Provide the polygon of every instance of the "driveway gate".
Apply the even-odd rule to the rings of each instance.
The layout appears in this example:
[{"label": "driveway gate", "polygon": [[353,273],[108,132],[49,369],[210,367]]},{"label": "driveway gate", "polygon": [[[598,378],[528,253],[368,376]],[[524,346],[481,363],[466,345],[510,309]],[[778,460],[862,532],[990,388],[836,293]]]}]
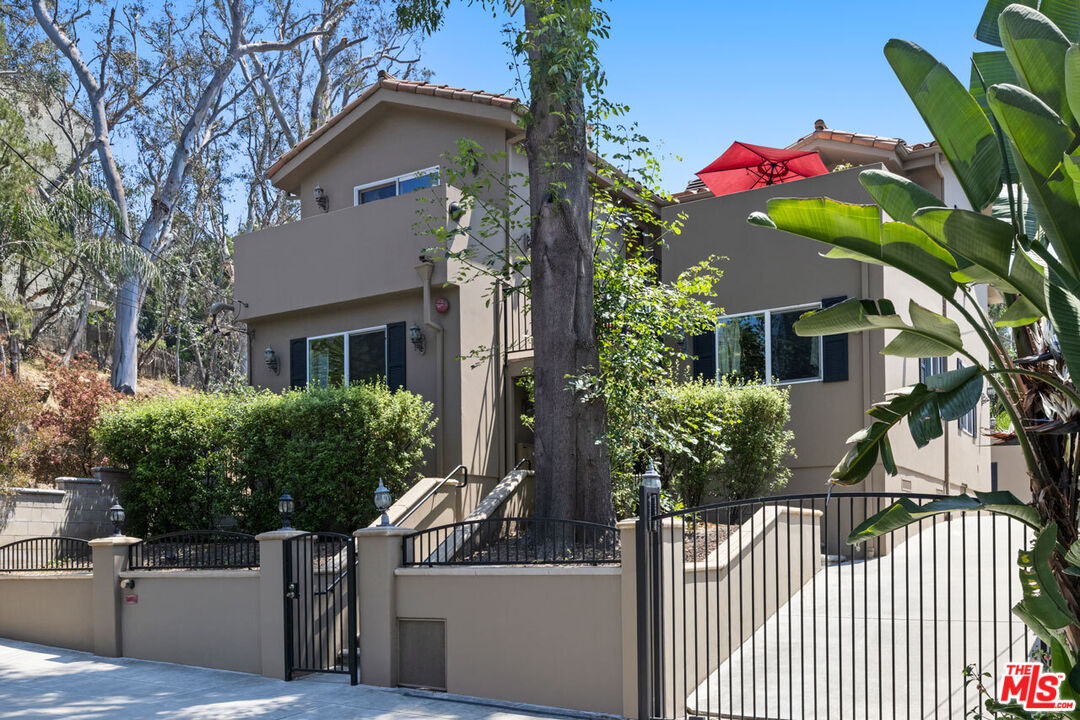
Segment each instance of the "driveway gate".
[{"label": "driveway gate", "polygon": [[1037,640],[1009,610],[1022,596],[1016,564],[1017,550],[1031,546],[1033,532],[1016,520],[984,513],[937,515],[861,545],[847,545],[847,535],[865,519],[904,496],[919,505],[942,496],[841,493],[762,498],[660,513],[656,492],[644,490],[641,499],[642,515],[638,528],[639,718],[695,717],[872,719],[959,718],[982,705],[978,681],[994,694],[1004,663],[1027,660]]},{"label": "driveway gate", "polygon": [[284,541],[285,615],[284,637],[285,641],[286,680],[291,680],[295,673],[329,673],[348,674],[353,685],[358,683],[357,644],[356,550],[353,538],[339,533],[321,532],[296,535]]}]

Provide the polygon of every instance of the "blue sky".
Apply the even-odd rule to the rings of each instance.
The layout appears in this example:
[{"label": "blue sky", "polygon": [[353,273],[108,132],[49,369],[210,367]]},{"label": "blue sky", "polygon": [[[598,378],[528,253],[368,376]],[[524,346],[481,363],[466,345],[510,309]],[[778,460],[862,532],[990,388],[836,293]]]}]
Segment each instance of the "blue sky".
[{"label": "blue sky", "polygon": [[[644,0],[608,0],[604,4],[612,18],[612,36],[601,52],[610,79],[610,98],[630,104],[632,115],[663,157],[664,188],[674,192],[735,140],[783,147],[810,131],[819,116],[830,128],[903,138],[912,144],[931,137],[885,60],[881,49],[892,36],[917,42],[949,66],[966,85],[970,70],[969,59],[972,51],[991,49],[973,38],[985,0],[861,0],[773,1],[691,0],[648,2]],[[517,94],[499,21],[478,8],[460,2],[453,5],[444,28],[425,42],[424,64],[433,71],[436,83]]]}]

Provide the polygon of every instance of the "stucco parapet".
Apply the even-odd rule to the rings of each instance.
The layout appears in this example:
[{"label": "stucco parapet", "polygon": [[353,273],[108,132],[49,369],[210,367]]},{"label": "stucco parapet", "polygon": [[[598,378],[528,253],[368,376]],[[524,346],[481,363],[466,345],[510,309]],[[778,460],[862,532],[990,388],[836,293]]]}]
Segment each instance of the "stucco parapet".
[{"label": "stucco parapet", "polygon": [[54,481],[58,484],[85,484],[100,485],[101,481],[96,478],[66,477],[56,477]]},{"label": "stucco parapet", "polygon": [[621,575],[622,569],[620,565],[602,566],[465,566],[443,567],[408,567],[395,569],[395,575],[402,576],[489,576],[510,577],[533,576],[614,576]]},{"label": "stucco parapet", "polygon": [[93,572],[43,572],[26,571],[18,572],[0,573],[0,580],[4,581],[11,580],[61,580],[78,579],[89,580],[93,578]]},{"label": "stucco parapet", "polygon": [[355,531],[353,535],[358,538],[365,537],[401,537],[415,532],[415,530],[408,528],[393,526],[378,526],[363,528]]},{"label": "stucco parapet", "polygon": [[118,575],[122,578],[139,579],[152,578],[188,580],[193,579],[256,579],[260,577],[260,571],[253,569],[221,570],[166,570],[151,570],[123,571]]},{"label": "stucco parapet", "polygon": [[616,522],[616,528],[620,530],[636,528],[639,520],[638,518],[625,518],[627,519],[620,520]]},{"label": "stucco parapet", "polygon": [[305,532],[297,529],[282,529],[270,531],[258,534],[255,538],[258,541],[276,541],[283,540],[305,534]]},{"label": "stucco parapet", "polygon": [[141,542],[140,538],[121,536],[109,536],[90,540],[88,544],[92,547],[119,546],[126,546],[135,544]]},{"label": "stucco parapet", "polygon": [[16,488],[15,491],[16,495],[35,496],[44,498],[49,497],[57,497],[61,498],[66,495],[66,491],[56,489],[42,488]]}]

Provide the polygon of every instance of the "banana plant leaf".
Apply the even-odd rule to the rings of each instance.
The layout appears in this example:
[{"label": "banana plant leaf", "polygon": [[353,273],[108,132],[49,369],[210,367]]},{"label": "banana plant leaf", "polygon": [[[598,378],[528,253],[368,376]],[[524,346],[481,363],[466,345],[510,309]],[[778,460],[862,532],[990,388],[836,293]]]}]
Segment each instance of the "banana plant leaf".
[{"label": "banana plant leaf", "polygon": [[1057,336],[1062,355],[1072,378],[1080,378],[1080,300],[1067,289],[1064,282],[1051,270],[1050,281],[1046,285],[1046,296],[1050,319],[1054,327],[1059,329]]},{"label": "banana plant leaf", "polygon": [[1066,124],[1070,123],[1073,117],[1065,91],[1065,57],[1071,43],[1057,26],[1041,12],[1028,7],[1014,4],[1006,8],[999,17],[999,30],[1005,51],[1021,85],[1038,97],[1059,115]]},{"label": "banana plant leaf", "polygon": [[976,39],[988,44],[1000,47],[1002,46],[998,23],[998,18],[1004,9],[1015,2],[1031,8],[1037,8],[1045,15],[1073,42],[1080,42],[1080,5],[1073,0],[1034,0],[989,0],[987,3],[975,33]]},{"label": "banana plant leaf", "polygon": [[830,307],[805,314],[796,321],[793,327],[797,335],[807,337],[876,330],[898,330],[902,332],[881,352],[888,354],[909,357],[929,357],[954,354],[963,348],[960,330],[955,321],[925,308],[912,300],[909,304],[910,325],[896,313],[892,302],[886,299],[874,301],[851,298]]},{"label": "banana plant leaf", "polygon": [[886,58],[920,113],[948,161],[972,206],[980,210],[990,205],[1000,190],[1003,161],[998,141],[990,122],[975,99],[946,67],[925,50],[913,43],[893,39],[885,47]]},{"label": "banana plant leaf", "polygon": [[903,223],[912,224],[912,217],[920,208],[935,207],[944,207],[944,203],[932,193],[916,183],[904,177],[885,170],[867,169],[860,173],[859,182],[875,201],[893,220]]},{"label": "banana plant leaf", "polygon": [[[975,37],[982,42],[999,47],[1003,46],[999,33],[998,18],[1003,10],[1015,1],[1013,0],[988,0],[976,30]],[[1014,0],[1034,9],[1038,7],[1038,0]]]},{"label": "banana plant leaf", "polygon": [[826,198],[774,198],[768,202],[766,215],[755,211],[748,219],[749,223],[775,228],[820,241],[845,251],[843,257],[853,257],[849,253],[857,253],[856,257],[895,267],[949,298],[955,293],[957,285],[951,274],[958,269],[953,256],[919,229],[902,223],[883,223],[878,206],[843,203]]},{"label": "banana plant leaf", "polygon": [[1035,508],[1022,502],[1009,491],[975,492],[974,497],[965,494],[931,501],[921,506],[907,498],[903,498],[867,519],[851,531],[847,539],[848,544],[855,544],[887,534],[932,516],[945,513],[983,511],[1007,516],[1017,520],[1038,532],[1042,530],[1042,520]]},{"label": "banana plant leaf", "polygon": [[1074,277],[1080,276],[1080,238],[1075,231],[1080,225],[1080,210],[1072,181],[1063,168],[1062,159],[1072,148],[1076,137],[1052,109],[1028,91],[1013,85],[996,85],[990,88],[989,97],[991,108],[1000,126],[1010,142],[1022,185],[1026,190],[1041,226],[1060,260]]}]

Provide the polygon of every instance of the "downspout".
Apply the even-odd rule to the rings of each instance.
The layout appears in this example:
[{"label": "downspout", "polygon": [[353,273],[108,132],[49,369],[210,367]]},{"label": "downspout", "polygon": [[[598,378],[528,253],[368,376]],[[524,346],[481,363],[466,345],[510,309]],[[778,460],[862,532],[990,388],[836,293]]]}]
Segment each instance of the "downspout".
[{"label": "downspout", "polygon": [[444,377],[445,367],[443,347],[443,328],[439,323],[432,321],[431,310],[431,282],[434,266],[433,262],[425,261],[414,267],[422,281],[423,295],[423,326],[435,332],[436,337],[435,348],[437,369],[435,399],[437,423],[436,428],[436,454],[437,472],[441,473],[445,467],[444,459],[445,447],[444,389]]}]

